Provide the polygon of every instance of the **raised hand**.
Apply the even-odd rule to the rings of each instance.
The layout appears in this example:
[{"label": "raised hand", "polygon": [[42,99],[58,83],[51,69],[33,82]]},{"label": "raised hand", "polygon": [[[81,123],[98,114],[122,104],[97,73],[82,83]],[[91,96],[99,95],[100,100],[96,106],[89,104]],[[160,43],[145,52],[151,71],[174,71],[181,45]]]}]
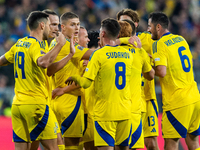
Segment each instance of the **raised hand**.
[{"label": "raised hand", "polygon": [[55,36],[57,43],[58,43],[62,46],[64,46],[66,42],[65,36],[60,32],[57,32],[56,37]]}]

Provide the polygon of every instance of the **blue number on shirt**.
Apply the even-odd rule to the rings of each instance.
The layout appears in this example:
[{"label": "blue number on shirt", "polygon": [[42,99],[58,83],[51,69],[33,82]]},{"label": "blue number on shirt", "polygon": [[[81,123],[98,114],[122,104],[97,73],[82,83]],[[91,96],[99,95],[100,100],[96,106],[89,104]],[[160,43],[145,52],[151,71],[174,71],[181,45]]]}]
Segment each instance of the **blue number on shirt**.
[{"label": "blue number on shirt", "polygon": [[[22,52],[16,52],[15,56],[15,62],[16,68],[17,66],[20,70],[21,68],[22,74],[22,79],[26,79],[25,75],[24,66],[24,53]],[[18,78],[18,75],[16,70],[15,77],[16,78]],[[16,60],[18,60],[18,64],[16,61]]]},{"label": "blue number on shirt", "polygon": [[[182,46],[180,48],[179,46],[178,53],[181,60],[182,67],[185,72],[189,72],[191,68],[190,61],[189,62],[189,57],[186,55],[182,55],[182,51],[186,50],[186,48]],[[185,62],[186,64],[185,59],[187,61],[188,65],[188,67],[186,67],[186,66]]]},{"label": "blue number on shirt", "polygon": [[[126,78],[125,74],[126,72],[126,68],[125,63],[121,62],[117,62],[115,66],[115,74],[116,72],[115,83],[116,87],[120,90],[124,88],[126,84]],[[119,84],[119,80],[120,76],[122,78],[122,82],[123,83]]]}]

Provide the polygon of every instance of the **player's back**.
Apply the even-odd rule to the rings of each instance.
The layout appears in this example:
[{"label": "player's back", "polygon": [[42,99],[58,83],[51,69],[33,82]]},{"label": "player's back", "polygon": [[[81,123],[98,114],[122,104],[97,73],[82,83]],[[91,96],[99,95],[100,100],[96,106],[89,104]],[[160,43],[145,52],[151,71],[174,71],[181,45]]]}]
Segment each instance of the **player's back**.
[{"label": "player's back", "polygon": [[133,46],[127,45],[129,46],[123,46],[127,49],[132,53],[133,59],[133,64],[131,78],[131,90],[132,108],[132,112],[136,113],[140,113],[141,111],[141,92],[142,72],[149,72],[151,69],[152,68],[150,64],[149,57],[145,50],[142,47],[141,49],[132,47]]},{"label": "player's back", "polygon": [[6,59],[10,62],[14,62],[14,67],[15,87],[15,91],[16,97],[15,95],[14,103],[33,104],[46,104],[47,100],[43,101],[48,97],[48,90],[46,86],[48,86],[48,78],[46,74],[46,69],[37,66],[37,59],[41,56],[45,54],[48,46],[45,42],[40,42],[36,39],[33,37],[28,36],[28,37],[23,38],[18,40],[16,44],[11,48],[9,52],[5,54]]},{"label": "player's back", "polygon": [[[64,87],[66,86],[65,81],[72,75],[79,74],[80,61],[85,52],[89,49],[88,48],[84,48],[79,45],[76,42],[75,47],[75,53],[74,55],[62,69],[55,73],[55,84],[56,88],[59,87]],[[66,43],[62,48],[60,52],[57,57],[56,56],[55,62],[59,61],[69,54],[70,52],[70,40],[68,39],[66,39]],[[56,45],[56,41],[55,39],[51,42],[50,46],[50,50]]]},{"label": "player's back", "polygon": [[[111,46],[107,45],[100,49],[95,51],[90,58],[92,63],[89,62],[85,72],[84,77],[88,78],[92,78],[96,77],[94,81],[94,84],[96,96],[95,102],[94,115],[95,120],[118,120],[129,119],[130,117],[131,100],[130,99],[130,79],[132,68],[133,59],[131,53],[122,47],[120,46]],[[92,69],[89,75],[87,72]]]},{"label": "player's back", "polygon": [[165,109],[165,106],[169,109],[175,108],[187,105],[194,102],[199,100],[199,94],[196,83],[194,80],[193,69],[192,55],[190,51],[189,46],[183,37],[182,37],[178,35],[174,35],[168,32],[169,33],[164,34],[158,41],[154,42],[153,47],[154,58],[156,65],[156,66],[160,64],[166,66],[166,74],[164,78],[160,78],[161,86],[163,94],[163,97],[164,105],[163,109]]}]

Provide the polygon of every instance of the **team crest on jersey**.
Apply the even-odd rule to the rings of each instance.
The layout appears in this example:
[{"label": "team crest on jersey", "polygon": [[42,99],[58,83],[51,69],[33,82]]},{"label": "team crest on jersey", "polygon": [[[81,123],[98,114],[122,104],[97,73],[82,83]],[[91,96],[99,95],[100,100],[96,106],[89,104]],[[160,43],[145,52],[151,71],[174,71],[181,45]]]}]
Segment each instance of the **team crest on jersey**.
[{"label": "team crest on jersey", "polygon": [[83,50],[85,48],[81,46],[76,47],[81,50]]},{"label": "team crest on jersey", "polygon": [[41,52],[40,50],[41,54],[47,54],[45,52],[41,50]]},{"label": "team crest on jersey", "polygon": [[160,61],[160,58],[155,58],[155,61]]}]

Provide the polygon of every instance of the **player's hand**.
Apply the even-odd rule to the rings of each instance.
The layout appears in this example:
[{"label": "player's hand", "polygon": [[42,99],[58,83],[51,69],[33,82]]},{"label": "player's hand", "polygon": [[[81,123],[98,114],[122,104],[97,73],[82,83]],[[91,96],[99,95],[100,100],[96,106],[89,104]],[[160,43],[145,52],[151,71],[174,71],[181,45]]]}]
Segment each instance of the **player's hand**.
[{"label": "player's hand", "polygon": [[55,96],[60,96],[64,94],[64,92],[63,88],[57,88],[53,90],[52,93],[52,99],[55,99],[57,97]]},{"label": "player's hand", "polygon": [[129,43],[133,45],[135,47],[141,48],[142,46],[140,39],[136,36],[133,36],[129,39]]},{"label": "player's hand", "polygon": [[62,46],[64,46],[66,42],[65,36],[60,32],[59,31],[56,37],[56,42]]},{"label": "player's hand", "polygon": [[73,56],[75,52],[75,48],[74,44],[75,44],[74,38],[74,34],[72,34],[70,41],[70,52],[72,55]]},{"label": "player's hand", "polygon": [[[71,85],[73,82],[73,81],[72,77],[69,77],[65,82],[65,84]],[[76,85],[76,84],[75,83],[75,85]]]}]

